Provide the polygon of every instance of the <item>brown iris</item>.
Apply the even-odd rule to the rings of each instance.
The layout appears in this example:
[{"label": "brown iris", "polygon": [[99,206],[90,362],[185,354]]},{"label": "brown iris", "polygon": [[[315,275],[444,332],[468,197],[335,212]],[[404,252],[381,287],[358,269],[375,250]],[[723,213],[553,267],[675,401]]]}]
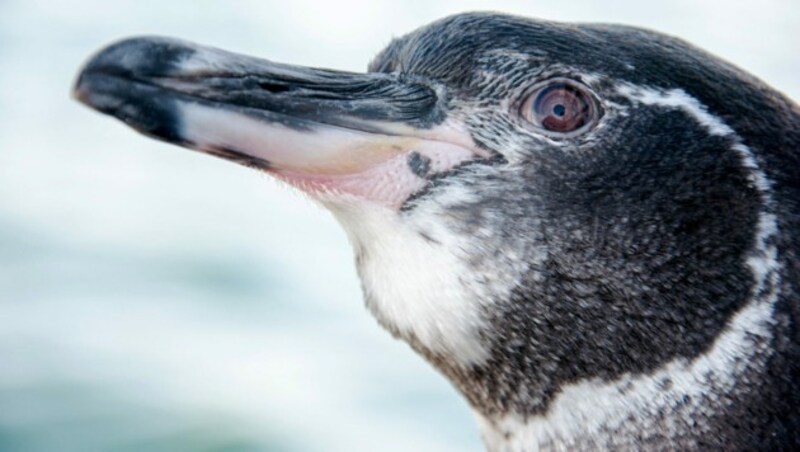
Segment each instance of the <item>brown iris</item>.
[{"label": "brown iris", "polygon": [[566,81],[556,80],[544,84],[530,94],[523,103],[521,112],[524,118],[534,124],[548,131],[564,134],[576,131],[594,123],[596,119],[597,110],[593,96],[584,88]]}]

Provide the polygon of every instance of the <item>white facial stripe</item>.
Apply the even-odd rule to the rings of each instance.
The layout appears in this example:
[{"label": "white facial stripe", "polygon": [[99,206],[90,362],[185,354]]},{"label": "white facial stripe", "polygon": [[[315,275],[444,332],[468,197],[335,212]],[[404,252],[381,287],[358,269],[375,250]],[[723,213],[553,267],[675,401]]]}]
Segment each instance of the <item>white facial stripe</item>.
[{"label": "white facial stripe", "polygon": [[[644,88],[628,84],[620,84],[617,89],[619,93],[636,102],[640,102],[647,105],[656,105],[679,109],[690,115],[710,133],[716,136],[736,136],[734,131],[720,119],[710,114],[704,106],[696,99],[679,89],[661,91],[650,88]],[[751,181],[762,194],[767,194],[770,189],[770,184],[764,173],[760,169],[752,151],[743,144],[740,139],[736,137],[737,142],[733,147],[742,160],[744,167],[750,170],[749,177]],[[766,202],[768,197],[764,198]]]},{"label": "white facial stripe", "polygon": [[735,134],[732,129],[718,118],[710,114],[704,106],[696,99],[688,95],[685,91],[678,89],[664,90],[660,90],[623,83],[617,86],[618,93],[627,97],[635,102],[647,105],[656,105],[669,108],[680,109],[691,116],[711,134],[717,136],[729,136]]},{"label": "white facial stripe", "polygon": [[[634,444],[614,443],[629,438],[676,434],[684,427],[658,421],[660,409],[681,406],[687,422],[702,422],[704,411],[713,410],[719,401],[708,398],[710,389],[722,394],[732,389],[738,376],[748,368],[761,368],[770,356],[770,349],[756,339],[770,339],[773,310],[779,294],[781,266],[775,241],[778,231],[777,217],[772,213],[773,202],[770,182],[759,166],[754,154],[726,123],[711,114],[700,102],[681,90],[661,90],[624,84],[617,91],[637,103],[680,109],[696,120],[712,135],[731,137],[735,143],[732,148],[740,157],[754,188],[760,193],[763,204],[756,227],[754,245],[746,261],[754,280],[748,303],[736,314],[708,352],[689,362],[678,358],[652,374],[634,377],[626,375],[612,382],[593,380],[582,381],[564,388],[553,401],[546,415],[527,418],[513,413],[490,419],[478,416],[487,446],[492,450],[521,451],[544,444],[561,449],[590,444],[581,442],[594,438],[622,448],[638,446]],[[667,379],[672,383],[667,388],[660,383]],[[698,432],[704,427],[696,424]]]}]

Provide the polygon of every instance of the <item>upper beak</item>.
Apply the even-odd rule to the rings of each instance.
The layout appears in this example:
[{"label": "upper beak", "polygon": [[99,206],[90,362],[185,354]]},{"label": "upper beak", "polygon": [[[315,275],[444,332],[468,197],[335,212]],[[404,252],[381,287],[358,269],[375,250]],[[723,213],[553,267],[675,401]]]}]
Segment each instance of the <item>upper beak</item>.
[{"label": "upper beak", "polygon": [[94,56],[81,71],[74,89],[74,97],[91,107],[120,119],[132,127],[150,136],[266,170],[295,185],[320,196],[351,195],[397,208],[412,194],[425,186],[431,176],[444,172],[465,161],[488,158],[488,153],[478,148],[459,124],[447,118],[444,87],[433,82],[400,74],[369,73],[361,74],[285,65],[165,38],[134,38],[111,45]]}]

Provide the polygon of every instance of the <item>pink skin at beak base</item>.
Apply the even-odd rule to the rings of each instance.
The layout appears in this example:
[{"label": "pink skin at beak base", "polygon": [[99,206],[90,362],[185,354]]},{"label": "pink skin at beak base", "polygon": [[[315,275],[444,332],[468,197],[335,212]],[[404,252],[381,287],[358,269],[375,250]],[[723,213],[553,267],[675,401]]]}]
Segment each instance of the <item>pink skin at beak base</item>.
[{"label": "pink skin at beak base", "polygon": [[[477,148],[467,134],[451,124],[444,124],[422,131],[402,127],[418,136],[404,136],[362,132],[358,130],[320,124],[307,130],[261,120],[236,111],[215,108],[197,103],[180,102],[178,106],[183,136],[195,148],[213,153],[213,149],[228,149],[269,162],[270,166],[266,170],[282,180],[316,197],[323,195],[327,198],[339,194],[352,196],[398,210],[405,200],[428,183],[427,176],[445,172],[466,161],[488,158],[488,153]],[[409,163],[409,158],[415,151],[424,163],[424,172],[414,171]]]}]

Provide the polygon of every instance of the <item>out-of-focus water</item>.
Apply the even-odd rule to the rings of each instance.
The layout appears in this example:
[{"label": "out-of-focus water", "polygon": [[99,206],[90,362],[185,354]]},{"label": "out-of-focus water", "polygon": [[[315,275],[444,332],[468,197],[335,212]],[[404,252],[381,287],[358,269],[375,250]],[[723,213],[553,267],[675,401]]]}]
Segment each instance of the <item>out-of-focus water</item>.
[{"label": "out-of-focus water", "polygon": [[[480,450],[479,436],[467,406],[445,380],[402,344],[389,338],[365,312],[345,235],[329,217],[301,197],[248,169],[139,137],[119,123],[85,109],[67,97],[78,65],[93,51],[112,40],[135,34],[165,34],[291,63],[359,70],[391,37],[454,11],[485,8],[484,2],[290,2],[120,1],[83,0],[66,2],[7,0],[0,2],[0,450],[38,451],[131,450],[299,450],[452,451]],[[789,0],[746,3],[696,2],[493,2],[491,8],[550,19],[632,23],[680,35],[741,65],[797,99],[800,89],[795,43],[800,42],[800,9]]]}]

